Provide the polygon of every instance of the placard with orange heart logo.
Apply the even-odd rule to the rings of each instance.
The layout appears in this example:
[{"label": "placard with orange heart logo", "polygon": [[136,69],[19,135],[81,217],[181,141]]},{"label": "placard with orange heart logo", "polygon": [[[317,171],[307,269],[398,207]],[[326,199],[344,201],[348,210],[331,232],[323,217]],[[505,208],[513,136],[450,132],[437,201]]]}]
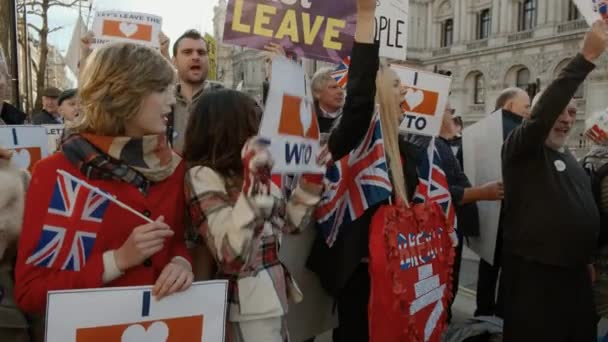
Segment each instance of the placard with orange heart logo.
[{"label": "placard with orange heart logo", "polygon": [[159,35],[160,35],[162,23],[162,18],[158,16],[144,13],[113,11],[97,11],[91,27],[95,37],[92,46],[94,49],[111,42],[132,42],[145,45],[156,48],[160,47]]},{"label": "placard with orange heart logo", "polygon": [[227,306],[227,293],[228,281],[219,280],[193,283],[188,290],[170,295],[159,300],[155,299],[150,286],[108,288],[77,290],[53,291],[49,292],[46,317],[46,331],[45,342],[63,342],[67,341],[86,342],[205,342],[224,341]]},{"label": "placard with orange heart logo", "polygon": [[400,131],[408,133],[430,136],[438,136],[446,108],[450,91],[451,78],[443,75],[428,72],[405,67],[392,66],[392,68],[401,80],[401,101],[400,106],[404,116],[400,126]]},{"label": "placard with orange heart logo", "polygon": [[201,314],[197,316],[185,317],[153,321],[135,322],[131,324],[125,324],[87,328],[80,328],[76,330],[76,342],[137,342],[141,341],[152,342],[201,342],[203,335],[203,322],[204,318]]},{"label": "placard with orange heart logo", "polygon": [[0,147],[13,152],[11,163],[16,168],[27,170],[31,172],[35,164],[49,154],[47,133],[45,127],[35,126],[2,126],[0,129]]}]

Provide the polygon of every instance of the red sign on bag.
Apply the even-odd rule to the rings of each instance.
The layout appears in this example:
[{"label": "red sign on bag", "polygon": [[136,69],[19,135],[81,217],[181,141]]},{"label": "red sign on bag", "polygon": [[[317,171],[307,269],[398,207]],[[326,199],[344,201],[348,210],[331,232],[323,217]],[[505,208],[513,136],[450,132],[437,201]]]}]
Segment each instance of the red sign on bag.
[{"label": "red sign on bag", "polygon": [[446,219],[437,203],[427,203],[408,208],[396,206],[385,206],[378,210],[373,219],[370,235],[370,272],[372,279],[372,288],[369,308],[371,341],[440,341],[443,331],[447,325],[447,313],[448,301],[451,295],[451,278],[454,250],[448,233]]}]

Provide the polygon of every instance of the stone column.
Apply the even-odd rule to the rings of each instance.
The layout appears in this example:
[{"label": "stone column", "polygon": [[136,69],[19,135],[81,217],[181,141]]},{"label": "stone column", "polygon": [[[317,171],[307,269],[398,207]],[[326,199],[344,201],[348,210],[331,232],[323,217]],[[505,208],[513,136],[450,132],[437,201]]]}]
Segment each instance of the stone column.
[{"label": "stone column", "polygon": [[494,34],[498,34],[502,33],[502,29],[501,24],[504,20],[505,19],[501,16],[500,11],[501,5],[500,0],[494,0],[492,1],[491,10],[491,33]]},{"label": "stone column", "polygon": [[[537,7],[536,8],[536,16],[537,14],[536,20],[537,26],[542,26],[548,23],[547,13],[548,11],[547,5],[549,0],[537,0],[536,3]],[[553,6],[551,7],[559,7],[559,2],[560,1],[552,0]]]}]

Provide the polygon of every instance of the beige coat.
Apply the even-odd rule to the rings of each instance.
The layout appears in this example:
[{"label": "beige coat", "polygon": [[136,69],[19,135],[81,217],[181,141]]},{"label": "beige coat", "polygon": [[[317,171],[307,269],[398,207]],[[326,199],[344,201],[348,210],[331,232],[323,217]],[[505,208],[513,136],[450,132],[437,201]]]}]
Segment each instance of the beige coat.
[{"label": "beige coat", "polygon": [[22,225],[26,188],[29,181],[29,176],[26,172],[17,170],[8,165],[8,161],[0,160],[0,341],[24,341],[27,336],[28,324],[23,314],[17,309],[13,295],[13,288],[14,282],[13,271],[17,250],[17,242]]}]

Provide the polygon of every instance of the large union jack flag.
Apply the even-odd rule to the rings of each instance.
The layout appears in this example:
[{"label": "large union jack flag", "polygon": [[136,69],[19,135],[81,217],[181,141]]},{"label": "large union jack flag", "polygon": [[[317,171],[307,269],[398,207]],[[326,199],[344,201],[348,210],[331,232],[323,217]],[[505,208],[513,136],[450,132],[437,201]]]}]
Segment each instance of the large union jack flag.
[{"label": "large union jack flag", "polygon": [[428,147],[427,152],[418,165],[419,184],[414,195],[414,203],[423,203],[428,201],[432,201],[436,202],[440,205],[446,216],[448,224],[455,228],[456,226],[456,216],[449,189],[447,178],[445,173],[440,166],[440,159],[438,151],[435,145],[435,138],[433,138]]},{"label": "large union jack flag", "polygon": [[79,271],[85,264],[92,251],[96,238],[97,232],[110,203],[108,199],[93,191],[62,175],[58,175],[39,240],[31,256],[27,259],[26,263],[37,266],[64,270]]},{"label": "large union jack flag", "polygon": [[326,190],[316,211],[318,228],[323,235],[327,244],[331,247],[337,238],[340,227],[357,219],[370,207],[385,200],[391,196],[392,187],[388,173],[379,114],[377,112],[373,118],[370,128],[359,146],[349,154],[327,169],[324,181]]},{"label": "large union jack flag", "polygon": [[342,88],[346,88],[346,87],[348,80],[348,73],[351,59],[349,55],[348,57],[344,58],[338,66],[331,74],[332,77],[337,81],[338,85]]}]

